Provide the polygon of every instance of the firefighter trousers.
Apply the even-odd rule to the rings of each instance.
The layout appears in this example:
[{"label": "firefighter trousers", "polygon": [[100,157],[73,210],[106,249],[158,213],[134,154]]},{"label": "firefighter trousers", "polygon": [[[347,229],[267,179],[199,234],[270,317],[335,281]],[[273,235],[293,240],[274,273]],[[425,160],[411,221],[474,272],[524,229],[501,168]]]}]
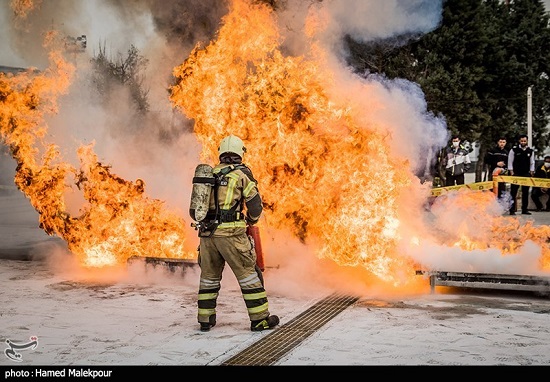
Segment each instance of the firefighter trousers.
[{"label": "firefighter trousers", "polygon": [[[244,228],[235,228],[226,230],[218,230],[212,237],[201,237],[200,241],[198,261],[201,270],[198,297],[198,322],[209,322],[211,316],[216,314],[217,300],[221,286],[222,273],[227,262],[238,281],[248,314],[251,321],[261,320],[269,316],[269,311],[267,295],[263,283],[263,278],[259,269],[256,265],[256,254]],[[236,233],[231,236],[221,236],[228,233]]]}]

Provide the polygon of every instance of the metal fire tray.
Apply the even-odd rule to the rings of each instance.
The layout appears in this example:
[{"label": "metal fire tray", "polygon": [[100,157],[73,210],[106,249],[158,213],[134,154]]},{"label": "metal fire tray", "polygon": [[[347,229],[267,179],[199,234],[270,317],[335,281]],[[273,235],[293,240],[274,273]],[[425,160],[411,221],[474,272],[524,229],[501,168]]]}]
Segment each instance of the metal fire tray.
[{"label": "metal fire tray", "polygon": [[454,272],[440,271],[427,271],[417,270],[416,275],[429,275],[431,291],[433,294],[436,286],[450,286],[466,288],[497,289],[506,290],[525,291],[545,293],[550,293],[550,277],[526,275],[495,274],[479,273]]},{"label": "metal fire tray", "polygon": [[168,268],[169,271],[174,272],[180,267],[184,272],[186,268],[198,266],[197,260],[189,259],[170,258],[150,257],[133,256],[128,259],[128,263],[134,263],[140,261],[144,262],[147,265],[151,265],[154,267],[160,266]]}]

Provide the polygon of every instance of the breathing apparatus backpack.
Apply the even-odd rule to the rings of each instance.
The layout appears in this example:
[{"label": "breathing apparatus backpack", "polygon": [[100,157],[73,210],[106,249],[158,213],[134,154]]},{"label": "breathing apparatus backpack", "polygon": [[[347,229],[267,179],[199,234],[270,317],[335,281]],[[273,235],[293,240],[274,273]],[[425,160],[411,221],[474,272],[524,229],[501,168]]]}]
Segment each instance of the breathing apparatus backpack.
[{"label": "breathing apparatus backpack", "polygon": [[212,166],[205,164],[200,164],[196,167],[193,179],[193,186],[191,196],[190,207],[189,212],[192,219],[198,222],[203,221],[208,212],[210,200],[211,191],[215,184],[215,179]]},{"label": "breathing apparatus backpack", "polygon": [[[236,217],[237,213],[236,209],[242,204],[239,202],[229,210],[220,210],[218,198],[218,189],[221,184],[227,185],[227,181],[224,179],[227,174],[239,168],[247,168],[243,165],[230,165],[221,169],[218,173],[214,174],[213,167],[207,164],[198,164],[195,170],[189,211],[191,218],[197,222],[190,225],[199,231],[199,237],[208,237],[212,235],[220,224],[225,221],[234,221]],[[215,210],[209,210],[212,191],[214,194]]]},{"label": "breathing apparatus backpack", "polygon": [[[221,222],[236,220],[237,211],[243,202],[242,200],[237,203],[229,210],[220,210],[218,198],[218,189],[220,185],[227,185],[227,181],[224,177],[229,173],[237,169],[245,170],[246,174],[248,169],[244,164],[232,165],[222,168],[219,173],[214,174],[211,166],[207,164],[200,164],[196,167],[193,179],[193,186],[189,211],[191,218],[197,222],[191,224],[198,232],[198,237],[210,237],[215,231]],[[263,279],[262,272],[265,270],[264,259],[258,226],[247,225],[246,233],[256,254],[256,266],[260,279],[263,285]],[[210,204],[211,193],[214,192],[215,208],[214,212],[209,210]],[[239,209],[238,213],[242,213]]]}]

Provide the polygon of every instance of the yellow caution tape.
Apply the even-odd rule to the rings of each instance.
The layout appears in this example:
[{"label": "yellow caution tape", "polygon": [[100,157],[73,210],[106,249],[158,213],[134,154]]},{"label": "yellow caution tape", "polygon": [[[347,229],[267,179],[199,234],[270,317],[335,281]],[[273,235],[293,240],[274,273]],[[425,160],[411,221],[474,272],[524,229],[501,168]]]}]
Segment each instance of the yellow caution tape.
[{"label": "yellow caution tape", "polygon": [[486,190],[492,190],[494,186],[492,181],[482,182],[474,183],[459,185],[443,187],[433,188],[431,194],[433,196],[439,196],[444,193],[451,191],[457,190],[463,188],[467,188],[473,190],[479,191]]},{"label": "yellow caution tape", "polygon": [[550,188],[550,179],[538,178],[525,177],[507,176],[498,176],[498,182],[503,182],[520,185],[525,186],[532,186],[537,187]]},{"label": "yellow caution tape", "polygon": [[[497,176],[493,181],[499,182],[504,182],[518,185],[527,186],[550,188],[550,179],[512,176]],[[494,190],[494,182],[492,181],[485,181],[487,182],[482,182],[459,185],[433,188],[431,192],[431,196],[439,196],[447,192],[465,188],[478,191],[487,190]]]}]

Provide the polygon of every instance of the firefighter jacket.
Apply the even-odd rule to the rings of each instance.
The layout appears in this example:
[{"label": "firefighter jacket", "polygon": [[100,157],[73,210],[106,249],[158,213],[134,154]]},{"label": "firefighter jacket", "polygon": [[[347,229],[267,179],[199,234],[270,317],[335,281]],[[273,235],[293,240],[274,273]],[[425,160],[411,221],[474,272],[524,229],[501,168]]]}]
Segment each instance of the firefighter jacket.
[{"label": "firefighter jacket", "polygon": [[214,218],[218,220],[219,224],[214,234],[216,236],[231,236],[245,232],[247,224],[253,225],[258,221],[263,210],[261,197],[257,187],[257,183],[252,174],[250,168],[243,164],[234,165],[232,164],[220,163],[214,167],[213,171],[214,175],[220,176],[218,183],[217,190],[211,194],[209,210],[207,215],[207,219]]},{"label": "firefighter jacket", "polygon": [[468,171],[470,168],[471,161],[469,157],[469,153],[468,150],[461,146],[457,148],[451,147],[447,147],[445,151],[445,169],[446,173],[452,175],[452,176],[461,175]]}]

